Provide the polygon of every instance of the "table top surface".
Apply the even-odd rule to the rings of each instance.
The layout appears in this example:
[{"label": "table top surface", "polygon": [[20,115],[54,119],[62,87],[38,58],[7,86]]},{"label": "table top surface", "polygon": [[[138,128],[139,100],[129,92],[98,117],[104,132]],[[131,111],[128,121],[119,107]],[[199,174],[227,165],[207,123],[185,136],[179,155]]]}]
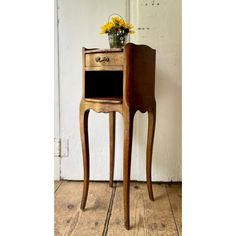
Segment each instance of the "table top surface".
[{"label": "table top surface", "polygon": [[85,53],[101,53],[116,52],[123,52],[123,48],[119,48],[105,49],[93,48],[91,49],[86,49]]}]

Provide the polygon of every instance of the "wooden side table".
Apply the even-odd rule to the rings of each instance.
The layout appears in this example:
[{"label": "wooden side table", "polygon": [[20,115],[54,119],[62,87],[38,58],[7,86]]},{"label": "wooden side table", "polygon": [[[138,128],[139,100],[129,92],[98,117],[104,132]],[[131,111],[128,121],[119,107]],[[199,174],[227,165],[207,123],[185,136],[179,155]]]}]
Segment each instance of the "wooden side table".
[{"label": "wooden side table", "polygon": [[90,109],[99,112],[109,113],[110,141],[110,179],[109,186],[113,186],[114,161],[115,127],[115,112],[119,112],[123,115],[124,129],[124,142],[123,181],[124,220],[126,229],[130,228],[129,205],[131,156],[133,124],[133,119],[136,111],[148,112],[148,127],[146,157],[146,175],[149,198],[154,201],[151,180],[151,172],[152,154],[156,115],[155,86],[155,50],[145,45],[137,45],[129,43],[122,49],[111,49],[107,50],[97,49],[89,49],[83,48],[82,54],[83,58],[82,73],[82,97],[80,105],[80,127],[83,157],[84,173],[83,196],[82,195],[81,209],[84,210],[87,198],[89,185],[89,154],[88,131],[88,117]]}]

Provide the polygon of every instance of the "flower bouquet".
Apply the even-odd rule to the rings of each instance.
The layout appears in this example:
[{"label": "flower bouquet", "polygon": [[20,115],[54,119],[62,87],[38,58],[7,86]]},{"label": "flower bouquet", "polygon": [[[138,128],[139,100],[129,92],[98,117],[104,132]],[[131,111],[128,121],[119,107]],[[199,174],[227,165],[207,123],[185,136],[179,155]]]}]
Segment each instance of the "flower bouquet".
[{"label": "flower bouquet", "polygon": [[112,17],[111,21],[109,21],[111,16],[115,14],[113,14],[108,18],[108,22],[101,27],[101,34],[108,34],[109,44],[110,44],[110,48],[120,48],[124,47],[127,40],[127,35],[130,34],[134,33],[133,28],[133,26],[129,23],[123,20],[124,19],[120,16]]}]

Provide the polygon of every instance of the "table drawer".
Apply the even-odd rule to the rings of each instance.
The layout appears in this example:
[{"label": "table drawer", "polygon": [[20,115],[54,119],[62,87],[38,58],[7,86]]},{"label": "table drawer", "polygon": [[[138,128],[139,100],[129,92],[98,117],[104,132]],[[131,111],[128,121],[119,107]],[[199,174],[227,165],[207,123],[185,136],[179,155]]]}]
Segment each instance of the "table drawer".
[{"label": "table drawer", "polygon": [[85,66],[88,67],[93,67],[110,66],[122,66],[123,64],[123,53],[121,52],[116,52],[114,53],[102,53],[86,54]]}]

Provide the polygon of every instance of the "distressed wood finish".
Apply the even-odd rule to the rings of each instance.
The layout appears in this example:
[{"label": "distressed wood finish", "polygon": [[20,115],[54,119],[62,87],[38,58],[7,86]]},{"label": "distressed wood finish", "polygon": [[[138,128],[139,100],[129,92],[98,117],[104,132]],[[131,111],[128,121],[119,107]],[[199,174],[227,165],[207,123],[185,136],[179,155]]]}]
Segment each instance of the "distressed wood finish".
[{"label": "distressed wood finish", "polygon": [[85,101],[92,102],[107,103],[111,103],[120,104],[122,103],[122,99],[114,98],[116,97],[104,98],[100,98],[102,97],[98,98],[94,97],[95,98],[85,98]]},{"label": "distressed wood finish", "polygon": [[[129,42],[123,49],[113,50],[105,50],[93,49],[91,50],[83,48],[83,70],[82,83],[83,87],[82,96],[80,107],[80,124],[83,155],[84,171],[84,185],[83,196],[81,205],[81,209],[85,208],[86,201],[88,193],[89,177],[89,158],[88,135],[87,125],[88,119],[88,113],[91,108],[97,112],[103,112],[113,114],[112,112],[119,112],[123,115],[124,129],[124,164],[123,168],[124,182],[123,198],[124,206],[124,219],[126,230],[130,227],[129,213],[130,197],[129,199],[130,185],[130,175],[131,163],[132,143],[133,119],[136,111],[148,112],[149,121],[148,130],[147,155],[146,173],[148,190],[150,199],[154,199],[152,191],[151,176],[152,151],[155,127],[155,117],[156,105],[154,92],[155,86],[155,50],[145,45],[136,45]],[[114,159],[113,151],[114,147],[113,137],[111,134],[110,139],[110,187],[113,181]],[[92,85],[93,81],[97,83],[98,79],[100,83],[95,85],[101,90],[95,91]],[[112,119],[113,115],[110,115],[110,132],[114,129]],[[98,92],[104,93],[105,97],[102,95],[99,101]],[[117,94],[111,98],[109,90]],[[121,68],[123,71],[123,77],[119,72]],[[118,90],[120,85],[122,85],[121,91]],[[117,88],[111,84],[116,83]],[[98,71],[93,69],[91,68],[98,68]],[[100,58],[97,63],[96,58]],[[103,81],[105,84],[100,85]]]},{"label": "distressed wood finish", "polygon": [[[108,188],[106,184],[102,183],[91,183],[91,189],[90,194],[91,196],[88,200],[87,207],[91,210],[85,211],[80,210],[79,205],[81,199],[77,197],[80,196],[80,192],[82,191],[83,185],[81,182],[64,181],[55,194],[55,236],[74,236],[81,235],[79,236],[95,235],[102,235],[104,229],[105,221],[106,223],[107,210],[109,206],[112,189]],[[89,211],[92,210],[93,214]]]},{"label": "distressed wood finish", "polygon": [[61,182],[59,181],[54,181],[54,194],[56,192],[61,184]]},{"label": "distressed wood finish", "polygon": [[145,219],[145,210],[144,205],[143,198],[142,194],[146,194],[146,191],[143,193],[142,189],[139,187],[146,184],[140,183],[131,182],[130,189],[130,218],[131,222],[130,229],[129,231],[126,230],[123,225],[124,225],[122,220],[121,217],[123,214],[123,209],[120,207],[123,196],[122,185],[121,183],[117,183],[116,191],[113,203],[113,206],[110,219],[108,228],[107,233],[108,236],[114,236],[119,235],[121,236],[138,235],[142,236],[147,235],[146,233],[144,217]]},{"label": "distressed wood finish", "polygon": [[[164,236],[179,236],[178,233],[175,222],[174,216],[173,216],[169,200],[166,189],[166,185],[164,184],[156,184],[152,187],[155,193],[155,201],[149,201],[149,199],[148,194],[142,194],[143,198],[145,211],[145,227],[147,231],[147,235],[153,236],[157,235]],[[143,191],[145,190],[144,188]]]},{"label": "distressed wood finish", "polygon": [[66,181],[64,181],[60,186],[55,194],[55,235],[58,236],[71,235],[71,233],[74,229],[75,226],[79,221],[82,212],[79,208],[80,202],[81,201],[80,194],[82,191],[82,183]]},{"label": "distressed wood finish", "polygon": [[111,66],[121,66],[125,63],[123,63],[124,57],[123,52],[115,52],[111,53],[107,52],[109,53],[96,53],[86,54],[86,61],[85,66],[88,67],[94,67]]},{"label": "distressed wood finish", "polygon": [[181,235],[181,223],[182,219],[181,214],[181,183],[160,184],[154,183],[153,186],[156,201],[150,201],[145,184],[138,182],[131,182],[130,187],[130,217],[131,223],[129,232],[124,228],[124,224],[122,219],[123,211],[121,204],[123,197],[123,192],[122,183],[114,181],[112,189],[108,187],[107,183],[101,182],[91,182],[89,198],[87,202],[86,211],[82,211],[79,206],[81,194],[83,186],[83,182],[67,181],[62,181],[55,194],[55,235],[58,236],[62,235],[67,236],[86,235],[121,236],[143,236],[145,235],[154,236],[158,235],[163,236],[174,236]]},{"label": "distressed wood finish", "polygon": [[82,213],[80,216],[78,223],[74,224],[72,233],[67,235],[76,236],[82,236],[103,235],[104,228],[105,222],[106,224],[107,213],[108,207],[109,209],[110,200],[112,193],[112,188],[108,188],[107,184],[102,183],[92,182],[90,188],[90,194],[86,206],[86,211],[81,211]]},{"label": "distressed wood finish", "polygon": [[175,183],[167,185],[167,190],[170,202],[171,207],[173,212],[174,217],[177,227],[180,236],[181,234],[182,236],[182,190],[181,183]]},{"label": "distressed wood finish", "polygon": [[121,184],[118,185],[116,189],[116,193],[114,198],[112,211],[109,223],[107,234],[109,236],[115,236],[119,235],[126,236],[132,235],[133,236],[143,236],[145,235],[154,236],[158,235],[163,236],[178,236],[174,218],[172,213],[170,204],[165,186],[165,184],[153,184],[153,188],[155,192],[156,197],[156,201],[150,201],[146,188],[145,184],[136,182],[132,182],[130,188],[130,218],[132,222],[130,226],[130,231],[125,230],[123,226],[123,222],[119,219],[122,214],[122,210],[120,206],[120,202],[122,199],[122,191]]}]

